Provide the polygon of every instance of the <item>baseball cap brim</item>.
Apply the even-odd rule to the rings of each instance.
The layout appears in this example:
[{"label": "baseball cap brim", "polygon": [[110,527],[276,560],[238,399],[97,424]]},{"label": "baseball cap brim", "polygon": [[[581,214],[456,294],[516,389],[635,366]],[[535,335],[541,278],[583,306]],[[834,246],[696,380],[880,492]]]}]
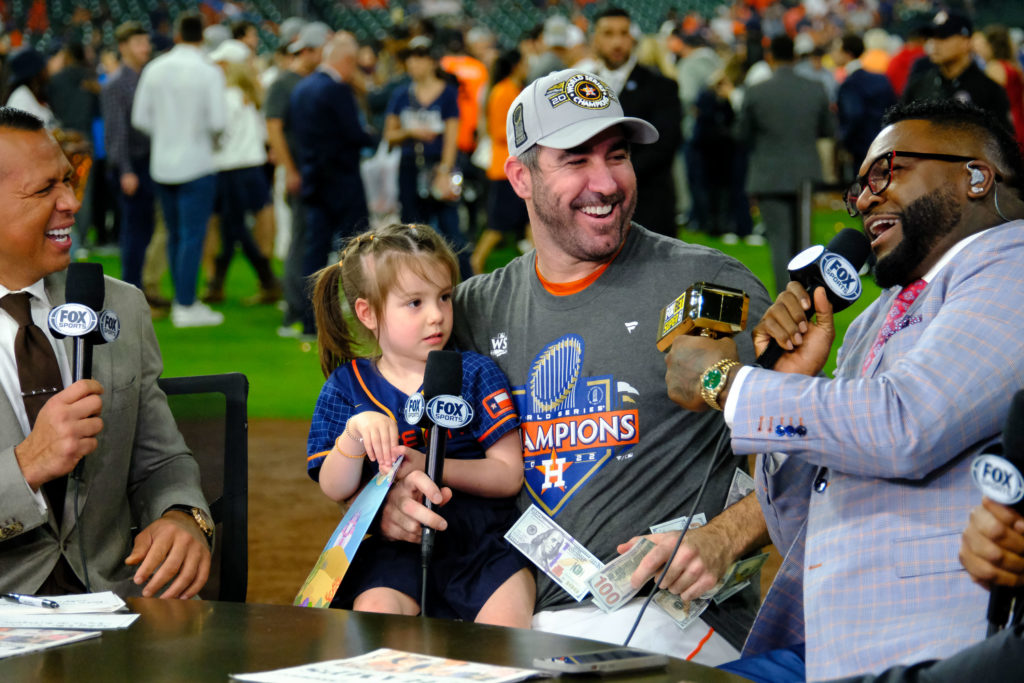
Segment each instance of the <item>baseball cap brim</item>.
[{"label": "baseball cap brim", "polygon": [[623,116],[621,117],[588,119],[566,126],[535,141],[536,144],[555,149],[569,149],[582,144],[593,137],[615,126],[621,126],[628,141],[643,144],[655,143],[659,138],[659,134],[656,128],[645,120],[634,117]]}]

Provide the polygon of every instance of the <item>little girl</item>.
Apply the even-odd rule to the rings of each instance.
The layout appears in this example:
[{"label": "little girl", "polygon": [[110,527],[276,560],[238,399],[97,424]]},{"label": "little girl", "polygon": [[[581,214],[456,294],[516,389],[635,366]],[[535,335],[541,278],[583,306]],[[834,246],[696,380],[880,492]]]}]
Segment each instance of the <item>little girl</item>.
[{"label": "little girl", "polygon": [[[379,468],[387,472],[399,455],[406,455],[402,467],[424,468],[425,431],[404,421],[403,407],[409,395],[421,390],[428,352],[446,347],[453,325],[452,292],[459,271],[456,257],[435,230],[423,225],[394,225],[365,232],[349,241],[338,263],[319,271],[313,296],[322,369],[327,380],[317,401],[308,442],[308,472],[329,498],[342,502]],[[464,351],[462,395],[473,407],[474,419],[464,428],[450,432],[442,478],[455,492],[450,503],[438,510],[449,526],[437,535],[428,588],[429,614],[504,626],[530,628],[536,584],[523,557],[502,538],[518,516],[514,500],[522,485],[523,464],[517,417],[506,378],[490,358]],[[420,550],[417,544],[387,541],[374,535],[364,540],[331,605],[363,611],[413,615],[420,612]],[[357,331],[376,343],[380,355],[361,352]],[[352,330],[343,313],[338,290],[346,299],[357,329]]]}]

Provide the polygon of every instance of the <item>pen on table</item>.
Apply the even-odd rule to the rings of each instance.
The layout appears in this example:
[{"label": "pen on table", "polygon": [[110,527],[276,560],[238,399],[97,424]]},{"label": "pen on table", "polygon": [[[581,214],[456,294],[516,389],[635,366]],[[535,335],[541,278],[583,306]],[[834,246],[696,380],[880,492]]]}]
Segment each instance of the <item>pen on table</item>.
[{"label": "pen on table", "polygon": [[0,596],[24,605],[37,607],[41,607],[55,609],[60,607],[59,603],[50,599],[10,592],[1,593]]}]

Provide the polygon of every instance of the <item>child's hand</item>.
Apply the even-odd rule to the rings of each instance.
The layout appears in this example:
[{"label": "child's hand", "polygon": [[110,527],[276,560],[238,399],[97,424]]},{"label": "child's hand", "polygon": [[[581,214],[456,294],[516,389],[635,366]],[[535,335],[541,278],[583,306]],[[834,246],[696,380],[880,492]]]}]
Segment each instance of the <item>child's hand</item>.
[{"label": "child's hand", "polygon": [[426,457],[423,453],[409,447],[403,446],[396,446],[391,453],[396,460],[399,455],[405,455],[398,474],[398,478],[403,478],[413,471],[418,470],[423,471],[425,467]]},{"label": "child's hand", "polygon": [[382,471],[388,472],[393,464],[397,455],[392,452],[398,442],[398,431],[396,422],[389,417],[381,413],[369,411],[359,413],[348,420],[345,430],[349,437],[361,441],[370,460],[377,462]]}]

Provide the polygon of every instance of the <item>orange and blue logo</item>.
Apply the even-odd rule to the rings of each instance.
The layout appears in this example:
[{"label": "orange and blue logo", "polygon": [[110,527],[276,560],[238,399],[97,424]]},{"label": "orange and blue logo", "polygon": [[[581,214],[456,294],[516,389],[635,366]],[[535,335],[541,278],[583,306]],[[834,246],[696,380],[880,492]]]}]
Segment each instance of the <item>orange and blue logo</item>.
[{"label": "orange and blue logo", "polygon": [[538,506],[553,517],[612,457],[624,453],[638,442],[638,414],[632,397],[620,395],[619,386],[612,376],[584,376],[582,371],[585,348],[584,340],[579,335],[566,335],[544,347],[533,360],[525,386],[513,388],[513,392],[520,415],[524,454],[525,482],[528,492]]}]

